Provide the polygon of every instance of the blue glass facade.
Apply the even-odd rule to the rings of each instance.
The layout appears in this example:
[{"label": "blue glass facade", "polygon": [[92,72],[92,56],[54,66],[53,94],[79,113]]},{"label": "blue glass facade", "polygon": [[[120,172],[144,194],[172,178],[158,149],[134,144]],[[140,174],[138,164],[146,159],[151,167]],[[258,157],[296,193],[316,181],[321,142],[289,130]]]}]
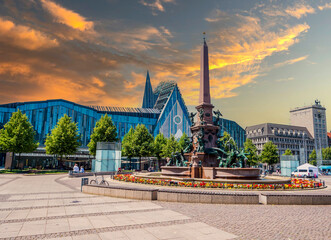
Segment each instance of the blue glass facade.
[{"label": "blue glass facade", "polygon": [[123,138],[124,134],[129,131],[130,127],[134,127],[138,124],[145,124],[152,134],[160,113],[160,112],[156,110],[133,108],[121,108],[99,107],[90,107],[59,99],[60,100],[52,100],[33,102],[24,102],[0,105],[0,125],[3,126],[9,119],[12,113],[19,109],[27,115],[36,132],[36,139],[42,146],[44,143],[47,135],[55,126],[60,118],[65,114],[72,117],[73,121],[77,123],[78,128],[81,135],[82,147],[86,147],[90,140],[90,136],[97,120],[98,120],[106,113],[111,116],[117,128],[119,137]]},{"label": "blue glass facade", "polygon": [[244,143],[246,139],[246,134],[245,129],[244,129],[234,121],[222,118],[221,120],[220,118],[220,135],[223,136],[224,131],[228,132],[233,139],[234,139],[237,144],[237,145],[239,148],[243,148],[244,147]]},{"label": "blue glass facade", "polygon": [[[19,109],[27,115],[36,132],[36,139],[42,147],[47,136],[55,126],[60,118],[65,114],[71,117],[76,122],[81,135],[82,147],[86,147],[90,140],[90,136],[96,123],[104,114],[108,114],[112,119],[117,129],[119,138],[122,139],[131,127],[135,128],[137,124],[144,124],[152,135],[156,136],[159,132],[163,133],[167,138],[173,135],[179,139],[184,132],[191,137],[190,126],[191,124],[188,111],[179,89],[176,83],[171,81],[165,82],[161,82],[153,91],[150,80],[149,74],[147,74],[145,91],[143,101],[143,106],[154,106],[151,108],[134,108],[120,107],[98,106],[86,106],[60,99],[56,100],[51,100],[31,102],[20,102],[0,105],[0,129],[10,118],[11,114]],[[239,147],[242,147],[245,140],[245,130],[239,126],[236,122],[224,119],[220,119],[220,127],[221,135],[225,130],[232,136],[237,143]]]}]

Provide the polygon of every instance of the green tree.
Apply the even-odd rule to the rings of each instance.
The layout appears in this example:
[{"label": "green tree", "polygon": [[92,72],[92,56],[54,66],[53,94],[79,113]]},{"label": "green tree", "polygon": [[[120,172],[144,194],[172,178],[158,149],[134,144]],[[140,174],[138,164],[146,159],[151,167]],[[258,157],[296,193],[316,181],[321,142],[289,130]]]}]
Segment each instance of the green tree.
[{"label": "green tree", "polygon": [[290,149],[286,149],[285,153],[282,155],[288,156],[293,155],[292,151]]},{"label": "green tree", "polygon": [[91,135],[91,139],[88,145],[90,154],[94,156],[96,155],[96,150],[97,142],[114,142],[118,141],[117,134],[117,130],[111,118],[106,114],[101,117],[99,121],[97,121],[95,126]]},{"label": "green tree", "polygon": [[331,148],[330,147],[322,149],[322,154],[323,160],[331,160]]},{"label": "green tree", "polygon": [[277,163],[279,161],[278,150],[276,145],[271,141],[268,141],[263,147],[261,154],[261,161],[268,164],[269,165]]},{"label": "green tree", "polygon": [[[0,147],[1,151],[5,152],[9,152],[18,153],[18,161],[20,161],[21,153],[33,152],[37,148],[39,144],[35,141],[34,137],[36,133],[35,132],[31,124],[28,119],[28,117],[19,110],[13,113],[10,119],[4,126],[0,131]],[[10,169],[12,171],[12,164]]]},{"label": "green tree", "polygon": [[255,145],[253,144],[252,140],[247,138],[244,144],[244,150],[247,154],[248,152],[247,159],[247,164],[250,166],[254,166],[258,164],[258,160],[257,149]]},{"label": "green tree", "polygon": [[162,133],[160,133],[155,137],[154,142],[154,154],[157,158],[158,159],[158,163],[159,169],[160,169],[162,154],[162,152],[167,142],[167,140]]},{"label": "green tree", "polygon": [[179,140],[179,146],[180,150],[184,150],[187,146],[186,145],[187,142],[191,140],[190,139],[186,133],[184,132],[180,139]]},{"label": "green tree", "polygon": [[223,135],[224,136],[220,138],[220,140],[223,144],[223,147],[226,152],[232,151],[231,150],[231,146],[232,146],[236,149],[237,149],[237,145],[233,138],[231,136],[228,132],[224,131]]},{"label": "green tree", "polygon": [[172,154],[180,150],[180,146],[178,142],[172,134],[169,139],[168,138],[165,146],[162,151],[162,157],[169,158],[173,155]]},{"label": "green tree", "polygon": [[140,170],[142,170],[141,162],[141,158],[144,157],[150,157],[153,152],[153,145],[154,139],[152,135],[150,134],[148,130],[144,124],[138,124],[135,129],[133,136],[133,144],[135,155],[140,158],[139,159]]},{"label": "green tree", "polygon": [[309,160],[316,160],[317,159],[316,150],[314,149],[309,156]]},{"label": "green tree", "polygon": [[127,157],[130,163],[130,169],[132,169],[132,157],[136,156],[135,155],[135,153],[133,143],[134,129],[131,127],[127,134],[123,137],[122,144],[122,155]]},{"label": "green tree", "polygon": [[62,164],[62,159],[63,155],[74,154],[77,150],[77,148],[81,145],[80,140],[80,136],[78,132],[78,128],[76,123],[72,122],[72,120],[69,116],[65,114],[58,122],[56,126],[53,129],[50,135],[48,134],[46,138],[45,144],[46,154],[59,155]]}]

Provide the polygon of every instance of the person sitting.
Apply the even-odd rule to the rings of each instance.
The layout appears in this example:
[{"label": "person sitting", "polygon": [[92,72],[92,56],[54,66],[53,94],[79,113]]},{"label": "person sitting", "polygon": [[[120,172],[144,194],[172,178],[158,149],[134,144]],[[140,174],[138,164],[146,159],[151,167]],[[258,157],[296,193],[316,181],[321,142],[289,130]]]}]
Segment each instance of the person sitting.
[{"label": "person sitting", "polygon": [[75,164],[73,168],[73,172],[75,173],[79,173],[79,168],[77,164]]},{"label": "person sitting", "polygon": [[80,168],[80,173],[84,173],[84,169],[82,165]]}]

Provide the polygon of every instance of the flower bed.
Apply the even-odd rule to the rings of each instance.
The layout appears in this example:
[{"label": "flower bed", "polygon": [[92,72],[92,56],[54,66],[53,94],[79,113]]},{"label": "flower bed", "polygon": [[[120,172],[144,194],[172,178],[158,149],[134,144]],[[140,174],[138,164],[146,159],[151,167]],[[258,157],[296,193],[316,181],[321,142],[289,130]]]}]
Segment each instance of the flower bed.
[{"label": "flower bed", "polygon": [[229,183],[208,182],[202,181],[196,181],[192,182],[186,181],[179,181],[160,179],[147,179],[128,174],[114,175],[114,180],[122,181],[126,182],[156,185],[167,186],[192,187],[195,188],[210,188],[233,189],[255,189],[260,190],[291,189],[308,189],[319,188],[323,186],[322,184],[314,180],[302,179],[292,178],[291,184],[251,184]]}]

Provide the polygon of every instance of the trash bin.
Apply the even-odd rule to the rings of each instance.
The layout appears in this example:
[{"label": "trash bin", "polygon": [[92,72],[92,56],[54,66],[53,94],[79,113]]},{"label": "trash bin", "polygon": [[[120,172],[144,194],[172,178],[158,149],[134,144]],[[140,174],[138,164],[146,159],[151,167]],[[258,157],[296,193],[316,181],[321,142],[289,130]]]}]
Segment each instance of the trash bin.
[{"label": "trash bin", "polygon": [[81,191],[82,193],[82,188],[84,185],[88,185],[88,180],[90,179],[86,178],[82,178],[81,181]]}]

